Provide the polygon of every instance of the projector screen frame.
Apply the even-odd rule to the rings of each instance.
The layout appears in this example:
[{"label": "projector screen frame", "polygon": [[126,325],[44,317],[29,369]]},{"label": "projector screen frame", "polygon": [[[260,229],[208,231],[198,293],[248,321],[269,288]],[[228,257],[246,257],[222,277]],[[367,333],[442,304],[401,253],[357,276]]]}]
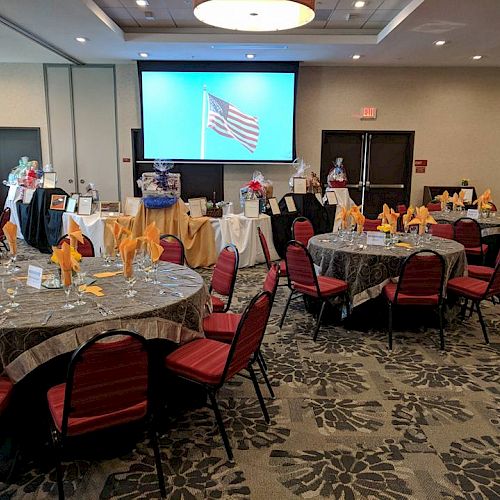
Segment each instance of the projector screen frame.
[{"label": "projector screen frame", "polygon": [[[296,157],[296,123],[297,91],[299,67],[299,61],[253,62],[229,61],[137,61],[140,105],[141,127],[140,131],[142,140],[144,144],[144,128],[142,78],[142,72],[234,72],[279,73],[294,73],[293,106],[292,145],[292,157],[291,161],[275,160],[260,160],[202,159],[198,158],[190,159],[161,158],[165,160],[170,160],[175,163],[223,164],[240,165],[260,165],[264,164],[285,165],[291,165]],[[149,162],[159,158],[149,158],[143,157],[142,161]]]}]

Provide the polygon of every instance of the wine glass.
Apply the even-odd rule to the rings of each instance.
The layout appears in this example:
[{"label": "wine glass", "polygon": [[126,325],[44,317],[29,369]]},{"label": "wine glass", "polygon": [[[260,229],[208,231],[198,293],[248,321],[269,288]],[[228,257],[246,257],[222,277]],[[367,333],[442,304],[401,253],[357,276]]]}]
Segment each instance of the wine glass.
[{"label": "wine glass", "polygon": [[64,284],[63,289],[64,289],[65,297],[65,303],[62,307],[62,309],[69,310],[69,309],[73,309],[75,306],[69,302],[69,298],[72,286],[71,282],[69,285]]},{"label": "wine glass", "polygon": [[152,267],[153,280],[152,283],[156,285],[158,285],[162,282],[159,281],[158,274],[158,270],[159,266],[158,262],[154,262],[151,267]]},{"label": "wine glass", "polygon": [[19,284],[17,280],[11,280],[7,286],[6,291],[6,292],[10,299],[9,307],[11,308],[15,308],[19,307],[19,303],[15,302],[15,298],[18,294],[19,286]]},{"label": "wine glass", "polygon": [[103,261],[104,259],[103,267],[107,268],[111,266],[111,262],[112,256],[110,252],[107,248],[104,248],[103,253]]},{"label": "wine glass", "polygon": [[0,255],[1,263],[3,270],[4,268],[4,273],[9,275],[12,274],[11,269],[11,264],[12,262],[10,257],[8,253],[2,252]]},{"label": "wine glass", "polygon": [[137,293],[137,291],[133,289],[135,282],[136,284],[136,279],[134,275],[129,276],[125,277],[127,288],[125,295],[125,297],[130,298],[134,297]]},{"label": "wine glass", "polygon": [[84,287],[86,280],[86,273],[84,272],[77,272],[74,283],[75,283],[75,289],[77,297],[77,301],[73,304],[80,306],[81,305],[85,305],[86,303],[87,302],[82,299],[83,295],[85,287]]},{"label": "wine glass", "polygon": [[18,272],[20,269],[16,264],[17,258],[17,254],[11,254],[10,258],[11,268],[11,272],[14,273]]}]

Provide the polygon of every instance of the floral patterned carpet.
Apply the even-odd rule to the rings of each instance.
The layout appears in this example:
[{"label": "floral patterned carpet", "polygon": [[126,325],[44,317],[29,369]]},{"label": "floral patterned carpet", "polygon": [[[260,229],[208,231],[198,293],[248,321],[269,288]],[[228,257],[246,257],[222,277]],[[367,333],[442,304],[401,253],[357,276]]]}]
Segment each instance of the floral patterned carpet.
[{"label": "floral patterned carpet", "polygon": [[[446,352],[439,353],[437,331],[433,325],[426,329],[419,324],[418,317],[401,315],[393,352],[388,352],[384,330],[385,312],[358,310],[357,318],[343,327],[333,324],[323,326],[316,343],[312,341],[314,318],[305,311],[302,300],[293,301],[282,331],[277,326],[287,295],[285,286],[279,288],[263,349],[277,398],[271,401],[266,388],[262,387],[272,421],[269,427],[265,424],[250,381],[236,377],[220,394],[221,409],[235,454],[235,463],[228,463],[212,412],[204,407],[169,416],[161,440],[161,451],[169,499],[277,499],[314,498],[363,499],[500,499],[500,306],[486,305],[485,310],[491,345],[485,345],[476,316],[446,327]],[[68,462],[65,467],[66,497],[80,499],[140,499],[159,498],[152,451],[147,441],[139,440],[135,447],[106,459]],[[44,467],[22,467],[10,485],[0,485],[0,499],[56,497],[55,474],[49,463]],[[241,310],[260,288],[265,272],[263,266],[239,271],[233,310]],[[401,331],[400,324],[411,324],[411,331]]]}]

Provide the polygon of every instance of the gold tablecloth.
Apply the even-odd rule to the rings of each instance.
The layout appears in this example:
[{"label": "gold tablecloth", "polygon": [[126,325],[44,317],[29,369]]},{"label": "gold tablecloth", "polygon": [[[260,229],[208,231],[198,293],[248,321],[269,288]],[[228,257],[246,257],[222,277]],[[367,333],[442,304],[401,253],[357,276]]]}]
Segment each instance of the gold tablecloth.
[{"label": "gold tablecloth", "polygon": [[113,232],[114,223],[117,222],[125,228],[132,231],[135,217],[131,216],[122,215],[124,216],[118,216],[106,217],[104,220],[104,246],[109,255],[112,252],[115,244]]},{"label": "gold tablecloth", "polygon": [[142,203],[136,216],[133,224],[132,233],[133,237],[138,237],[142,235],[144,230],[147,225],[154,221],[162,234],[172,234],[180,238],[184,245],[188,265],[192,267],[203,267],[213,265],[216,261],[217,256],[216,251],[215,238],[212,226],[208,217],[193,218],[188,215],[186,206],[180,198],[173,206],[161,209],[146,209]]}]

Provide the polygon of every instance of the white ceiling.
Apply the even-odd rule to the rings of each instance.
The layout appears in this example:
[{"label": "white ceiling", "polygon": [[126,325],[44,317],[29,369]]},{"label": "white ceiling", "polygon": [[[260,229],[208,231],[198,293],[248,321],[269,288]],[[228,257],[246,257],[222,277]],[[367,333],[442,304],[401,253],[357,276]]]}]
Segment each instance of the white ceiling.
[{"label": "white ceiling", "polygon": [[[150,6],[145,9],[138,9],[134,0],[0,0],[0,22],[2,17],[29,31],[73,58],[85,63],[124,62],[137,59],[140,51],[147,51],[152,59],[181,60],[244,60],[245,53],[254,52],[257,60],[299,60],[307,64],[383,66],[460,66],[467,67],[500,66],[500,0],[368,0],[365,9],[353,9],[354,0],[320,0],[316,2],[317,19],[303,29],[275,33],[255,34],[218,30],[202,25],[193,17],[190,0],[149,0]],[[0,62],[67,62],[63,58],[40,46],[9,28],[0,24]],[[444,47],[435,47],[432,43],[439,38],[450,42]],[[155,20],[146,22],[143,10],[153,11]],[[86,44],[77,43],[74,38],[80,35],[90,39]],[[484,55],[482,61],[471,61],[471,55]],[[355,62],[350,57],[357,52],[363,56]],[[350,13],[355,14],[348,22],[345,16]]]}]

